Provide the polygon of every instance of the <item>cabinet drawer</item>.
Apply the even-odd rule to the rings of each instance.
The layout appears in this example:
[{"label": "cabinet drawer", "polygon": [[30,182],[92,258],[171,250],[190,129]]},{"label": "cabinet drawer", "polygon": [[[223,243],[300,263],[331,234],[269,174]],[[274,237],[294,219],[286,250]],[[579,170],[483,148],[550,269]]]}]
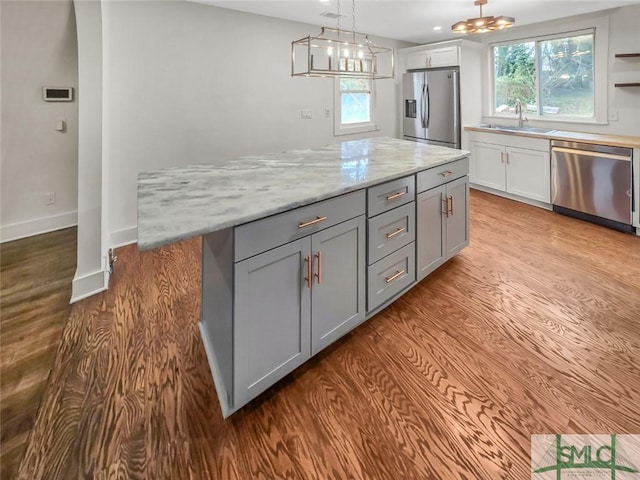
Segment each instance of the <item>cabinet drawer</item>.
[{"label": "cabinet drawer", "polygon": [[368,312],[373,310],[415,282],[415,243],[412,243],[391,254],[368,268],[368,277],[367,281],[368,287],[367,308]]},{"label": "cabinet drawer", "polygon": [[402,247],[415,240],[415,202],[410,203],[384,213],[368,220],[368,264],[370,265],[383,258]]},{"label": "cabinet drawer", "polygon": [[415,178],[413,175],[388,182],[383,184],[368,188],[367,192],[368,200],[368,216],[372,217],[396,207],[411,202],[415,200]]},{"label": "cabinet drawer", "polygon": [[361,190],[326,200],[242,225],[235,228],[235,253],[234,257],[236,262],[258,254],[350,219],[365,214],[365,190]]},{"label": "cabinet drawer", "polygon": [[465,158],[424,171],[418,173],[417,178],[417,189],[418,193],[425,191],[469,174],[469,158],[465,156]]}]

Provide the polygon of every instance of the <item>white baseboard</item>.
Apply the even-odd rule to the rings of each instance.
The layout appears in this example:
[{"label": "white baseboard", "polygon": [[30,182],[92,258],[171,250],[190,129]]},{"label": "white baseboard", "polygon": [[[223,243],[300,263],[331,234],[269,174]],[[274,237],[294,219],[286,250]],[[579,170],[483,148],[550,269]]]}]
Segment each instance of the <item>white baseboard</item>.
[{"label": "white baseboard", "polygon": [[137,243],[137,225],[116,231],[112,232],[110,235],[110,248],[116,248],[135,243]]},{"label": "white baseboard", "polygon": [[107,290],[109,278],[109,272],[107,271],[100,270],[81,276],[75,275],[72,284],[72,294],[70,303],[73,303],[98,293]]},{"label": "white baseboard", "polygon": [[548,210],[552,210],[552,205],[550,204],[530,199],[516,195],[475,184],[470,183],[470,188],[506,198],[512,200],[527,204],[544,209]]},{"label": "white baseboard", "polygon": [[0,227],[0,243],[6,242],[32,236],[72,227],[77,225],[77,211],[72,211],[27,221],[4,225]]}]

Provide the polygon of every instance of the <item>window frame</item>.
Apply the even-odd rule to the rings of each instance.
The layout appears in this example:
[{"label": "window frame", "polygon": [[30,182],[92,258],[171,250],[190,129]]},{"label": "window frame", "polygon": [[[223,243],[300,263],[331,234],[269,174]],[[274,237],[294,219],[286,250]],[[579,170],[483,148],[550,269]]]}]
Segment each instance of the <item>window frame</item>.
[{"label": "window frame", "polygon": [[585,26],[581,25],[577,28],[564,31],[522,37],[508,38],[488,44],[488,83],[490,87],[489,102],[486,106],[485,117],[500,119],[514,119],[514,114],[495,112],[495,100],[496,92],[494,47],[517,43],[536,42],[536,89],[537,101],[541,103],[539,85],[539,73],[538,42],[589,34],[593,34],[593,84],[594,114],[590,117],[584,117],[564,115],[545,115],[526,113],[529,120],[548,122],[577,123],[584,124],[608,124],[608,47],[608,25],[597,25]]},{"label": "window frame", "polygon": [[336,77],[334,83],[334,135],[337,136],[361,133],[378,131],[376,116],[377,105],[376,98],[375,80],[370,79],[370,88],[368,92],[370,96],[369,106],[370,108],[370,121],[357,123],[347,124],[342,124],[342,104],[341,99],[343,93],[361,93],[365,90],[350,90],[342,91],[340,88],[340,77]]}]

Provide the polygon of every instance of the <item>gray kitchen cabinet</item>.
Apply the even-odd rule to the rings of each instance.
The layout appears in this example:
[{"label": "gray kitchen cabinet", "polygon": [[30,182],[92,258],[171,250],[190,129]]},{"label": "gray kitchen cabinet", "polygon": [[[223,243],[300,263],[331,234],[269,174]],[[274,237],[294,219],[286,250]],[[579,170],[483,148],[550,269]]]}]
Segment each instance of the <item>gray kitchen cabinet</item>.
[{"label": "gray kitchen cabinet", "polygon": [[234,334],[234,354],[233,405],[243,405],[310,358],[311,292],[306,279],[311,268],[311,236],[300,239],[240,262],[235,265]]},{"label": "gray kitchen cabinet", "polygon": [[[468,232],[465,222],[452,218],[443,224],[442,212],[446,205],[456,214],[466,201],[466,189],[458,187],[456,179],[467,176],[469,168],[468,158],[463,157],[367,187],[214,231],[203,235],[202,262],[202,314],[199,326],[223,416],[230,416],[314,355],[380,311],[416,284],[416,249],[418,237],[425,239],[425,233],[438,232],[440,257],[451,255],[465,244]],[[419,206],[417,219],[415,190],[434,193],[441,189],[431,208],[433,216],[423,215],[424,207]]]},{"label": "gray kitchen cabinet", "polygon": [[360,216],[237,263],[235,267],[235,318],[234,351],[244,353],[234,357],[234,405],[243,405],[290,372],[309,358],[362,322],[365,317],[365,216]]},{"label": "gray kitchen cabinet", "polygon": [[446,251],[446,258],[449,259],[469,244],[469,215],[468,208],[469,186],[468,177],[466,176],[453,181],[446,185],[445,197],[443,204],[448,208],[445,213],[443,209],[443,218],[445,222],[445,227],[444,232]]},{"label": "gray kitchen cabinet", "polygon": [[415,242],[411,243],[401,248],[369,267],[367,283],[368,285],[368,310],[373,311],[377,309],[395,296],[415,283],[416,278],[415,271]]},{"label": "gray kitchen cabinet", "polygon": [[444,235],[444,230],[443,201],[446,195],[446,186],[441,186],[422,193],[418,194],[417,199],[417,265],[417,279],[421,280],[443,263],[446,259],[445,246],[443,241]]},{"label": "gray kitchen cabinet", "polygon": [[313,261],[313,279],[311,291],[311,350],[313,355],[327,346],[356,326],[365,319],[365,252],[366,244],[364,215],[312,235],[311,242]]},{"label": "gray kitchen cabinet", "polygon": [[416,249],[417,261],[417,280],[420,281],[442,264],[469,244],[469,228],[468,207],[469,185],[468,179],[466,175],[443,185],[420,193],[417,197],[417,245]]}]

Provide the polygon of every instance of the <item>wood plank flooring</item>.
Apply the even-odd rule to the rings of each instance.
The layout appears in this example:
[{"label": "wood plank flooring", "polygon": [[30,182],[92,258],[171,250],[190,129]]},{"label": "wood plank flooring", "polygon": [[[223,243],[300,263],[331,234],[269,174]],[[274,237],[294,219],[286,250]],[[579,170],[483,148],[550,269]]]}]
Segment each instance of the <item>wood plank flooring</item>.
[{"label": "wood plank flooring", "polygon": [[508,200],[474,191],[471,196],[472,244],[468,248],[387,309],[321,353],[229,419],[223,421],[197,327],[200,307],[200,239],[141,254],[134,245],[118,250],[119,261],[109,291],[74,305],[20,474],[22,479],[276,479],[530,479],[530,437],[531,433],[610,432],[640,434],[640,239]]},{"label": "wood plank flooring", "polygon": [[27,443],[55,356],[64,325],[68,318],[70,307],[71,285],[76,263],[76,227],[5,243],[0,245],[0,361],[0,417],[2,424],[2,433],[0,437],[0,479],[14,479],[27,446]]}]

